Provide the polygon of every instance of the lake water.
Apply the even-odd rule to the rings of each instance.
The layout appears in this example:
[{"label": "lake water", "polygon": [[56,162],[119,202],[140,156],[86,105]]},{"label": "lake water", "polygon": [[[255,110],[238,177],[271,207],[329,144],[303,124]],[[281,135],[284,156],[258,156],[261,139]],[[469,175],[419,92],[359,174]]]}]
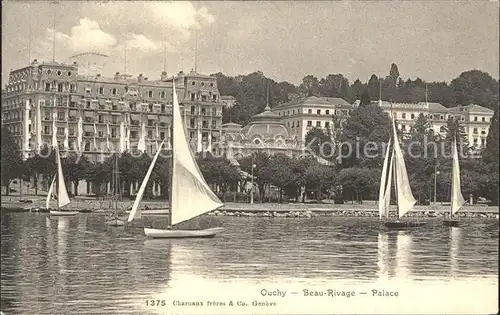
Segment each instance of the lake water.
[{"label": "lake water", "polygon": [[[147,239],[140,228],[114,228],[105,226],[103,215],[83,214],[67,218],[50,218],[45,214],[17,213],[1,213],[1,309],[5,315],[16,314],[264,314],[401,313],[409,314],[430,313],[455,314],[496,313],[498,308],[498,219],[464,219],[461,228],[446,228],[436,219],[423,228],[407,231],[384,231],[375,218],[316,217],[309,219],[245,217],[201,217],[199,224],[223,225],[227,230],[213,239],[156,240]],[[146,221],[160,227],[164,218],[148,217]],[[324,296],[310,296],[315,292]]]}]

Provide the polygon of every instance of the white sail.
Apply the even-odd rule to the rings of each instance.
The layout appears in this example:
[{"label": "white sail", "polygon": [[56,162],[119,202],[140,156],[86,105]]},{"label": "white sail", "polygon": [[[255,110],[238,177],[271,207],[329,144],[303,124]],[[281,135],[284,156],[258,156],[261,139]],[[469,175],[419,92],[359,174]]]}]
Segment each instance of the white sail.
[{"label": "white sail", "polygon": [[392,180],[393,176],[394,154],[394,148],[393,148],[390,161],[389,164],[388,176],[387,177],[385,193],[384,198],[384,213],[385,217],[388,217],[389,215],[390,206],[391,196]]},{"label": "white sail", "polygon": [[56,147],[58,146],[57,139],[57,129],[56,125],[57,113],[55,112],[53,113],[52,128],[52,147]]},{"label": "white sail", "polygon": [[145,138],[146,131],[145,124],[143,121],[141,124],[141,134],[138,145],[138,150],[142,152],[145,152],[146,149]]},{"label": "white sail", "polygon": [[63,172],[60,158],[59,154],[59,150],[56,150],[56,154],[58,171],[57,177],[58,183],[57,200],[59,208],[60,208],[70,203],[70,201],[65,184]]},{"label": "white sail", "polygon": [[407,173],[403,155],[400,147],[395,125],[394,120],[393,121],[394,143],[395,166],[396,172],[395,184],[396,184],[398,212],[398,217],[400,218],[410,211],[416,202],[411,190],[410,184]]},{"label": "white sail", "polygon": [[96,136],[97,138],[97,130],[95,122],[93,125],[94,133],[93,141],[94,145],[94,150],[97,151],[98,151],[97,141]]},{"label": "white sail", "polygon": [[457,149],[456,138],[452,145],[453,162],[452,175],[451,201],[451,213],[452,215],[458,211],[465,203],[465,200],[463,196],[461,191],[460,170],[458,155]]},{"label": "white sail", "polygon": [[36,131],[37,137],[37,146],[38,150],[40,150],[42,146],[42,123],[41,114],[42,116],[40,102],[39,100],[37,103],[36,111],[37,111],[36,115],[37,123]]},{"label": "white sail", "polygon": [[125,139],[125,128],[123,120],[120,124],[120,152],[124,152],[126,150]]},{"label": "white sail", "polygon": [[389,159],[390,149],[390,145],[391,141],[389,140],[383,164],[383,167],[381,177],[379,192],[379,215],[381,219],[385,214],[385,203],[386,187],[386,183],[389,176],[390,179],[391,173],[387,174],[387,170]]},{"label": "white sail", "polygon": [[68,127],[65,127],[64,130],[64,137],[65,135],[63,145],[65,150],[69,150],[69,132]]},{"label": "white sail", "polygon": [[110,135],[111,134],[110,131],[109,121],[107,124],[107,133],[106,140],[107,148],[108,150],[112,149],[110,147],[110,140],[109,142]]},{"label": "white sail", "polygon": [[78,135],[77,139],[78,151],[81,152],[83,151],[83,119],[80,115],[78,122]]},{"label": "white sail", "polygon": [[50,186],[49,189],[46,200],[46,209],[49,209],[49,206],[51,198],[53,195],[54,191],[54,187],[57,176],[54,176],[53,181],[52,181]]},{"label": "white sail", "polygon": [[139,204],[141,201],[151,174],[153,170],[158,157],[161,151],[162,145],[163,147],[163,141],[160,145],[160,148],[156,153],[143,180],[140,187],[135,200],[131,211],[129,215],[128,220],[130,223],[133,219],[137,219],[141,217],[141,212],[139,209]]},{"label": "white sail", "polygon": [[203,177],[190,150],[186,135],[174,83],[173,94],[172,119],[173,126],[172,161],[172,176],[171,211],[172,225],[185,221],[202,214],[214,210],[224,205],[217,196],[210,189]]}]

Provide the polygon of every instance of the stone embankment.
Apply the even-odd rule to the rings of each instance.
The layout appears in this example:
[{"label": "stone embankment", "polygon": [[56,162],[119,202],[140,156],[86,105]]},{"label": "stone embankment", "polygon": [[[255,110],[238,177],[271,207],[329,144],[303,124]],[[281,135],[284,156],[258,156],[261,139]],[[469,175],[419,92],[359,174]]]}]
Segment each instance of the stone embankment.
[{"label": "stone embankment", "polygon": [[[227,202],[222,208],[209,213],[209,215],[222,216],[240,216],[249,217],[253,216],[274,217],[291,217],[302,218],[319,216],[368,217],[374,217],[378,216],[378,207],[376,203],[372,202],[368,202],[364,204],[334,204],[330,203],[314,204],[292,203],[287,204],[269,203],[254,203],[256,204]],[[107,212],[112,208],[112,204],[110,200],[97,200],[94,198],[77,198],[64,208],[69,210],[88,211],[97,213],[102,212]],[[37,208],[41,209],[45,208],[45,199],[39,197],[31,198],[31,202],[20,202],[18,197],[8,197],[2,196],[2,210],[17,211],[29,211]],[[496,206],[475,205],[473,206],[465,206],[456,214],[463,217],[497,217],[500,209]],[[415,206],[412,212],[408,212],[408,216],[431,217],[446,216],[449,212],[449,206],[443,205],[435,206]],[[158,201],[145,201],[141,203],[141,208],[146,209],[149,214],[155,214],[157,209],[159,215],[168,213],[168,202]],[[124,210],[130,209],[133,203],[132,199],[118,202],[119,209]],[[390,215],[395,215],[396,208],[393,204]],[[51,208],[56,206],[51,203]]]}]

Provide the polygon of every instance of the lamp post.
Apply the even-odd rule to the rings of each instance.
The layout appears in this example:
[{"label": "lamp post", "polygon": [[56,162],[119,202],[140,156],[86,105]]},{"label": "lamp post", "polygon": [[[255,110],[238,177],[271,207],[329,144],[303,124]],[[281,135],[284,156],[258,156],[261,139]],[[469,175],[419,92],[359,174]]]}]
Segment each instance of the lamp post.
[{"label": "lamp post", "polygon": [[439,173],[439,171],[437,171],[438,164],[436,164],[435,167],[434,185],[434,207],[436,210],[437,206],[437,176]]},{"label": "lamp post", "polygon": [[251,190],[250,203],[253,204],[254,202],[254,168],[257,166],[254,164],[253,155],[252,157],[251,174]]}]

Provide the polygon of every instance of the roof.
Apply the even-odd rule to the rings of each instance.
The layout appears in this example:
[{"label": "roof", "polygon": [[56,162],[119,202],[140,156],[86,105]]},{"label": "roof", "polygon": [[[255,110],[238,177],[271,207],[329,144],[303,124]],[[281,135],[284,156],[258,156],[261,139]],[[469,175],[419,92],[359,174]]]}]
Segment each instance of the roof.
[{"label": "roof", "polygon": [[[448,111],[449,109],[444,106],[443,105],[439,103],[429,102],[428,105],[428,109],[432,111]],[[424,104],[426,103],[422,102],[420,103],[424,103]]]},{"label": "roof", "polygon": [[236,98],[234,96],[230,95],[223,95],[219,98],[221,98],[221,100],[236,100]]},{"label": "roof", "polygon": [[264,120],[277,121],[281,122],[281,116],[272,112],[269,106],[270,105],[267,105],[262,113],[257,114],[251,117],[251,121],[262,121]]},{"label": "roof", "polygon": [[320,105],[341,106],[353,106],[342,98],[327,97],[323,97],[309,96],[310,97],[305,97],[289,102],[281,104],[276,108],[279,108],[300,105]]},{"label": "roof", "polygon": [[478,113],[492,114],[493,116],[494,111],[488,108],[475,104],[469,104],[471,105],[463,106],[459,106],[451,108],[452,109],[456,111],[464,111]]}]

